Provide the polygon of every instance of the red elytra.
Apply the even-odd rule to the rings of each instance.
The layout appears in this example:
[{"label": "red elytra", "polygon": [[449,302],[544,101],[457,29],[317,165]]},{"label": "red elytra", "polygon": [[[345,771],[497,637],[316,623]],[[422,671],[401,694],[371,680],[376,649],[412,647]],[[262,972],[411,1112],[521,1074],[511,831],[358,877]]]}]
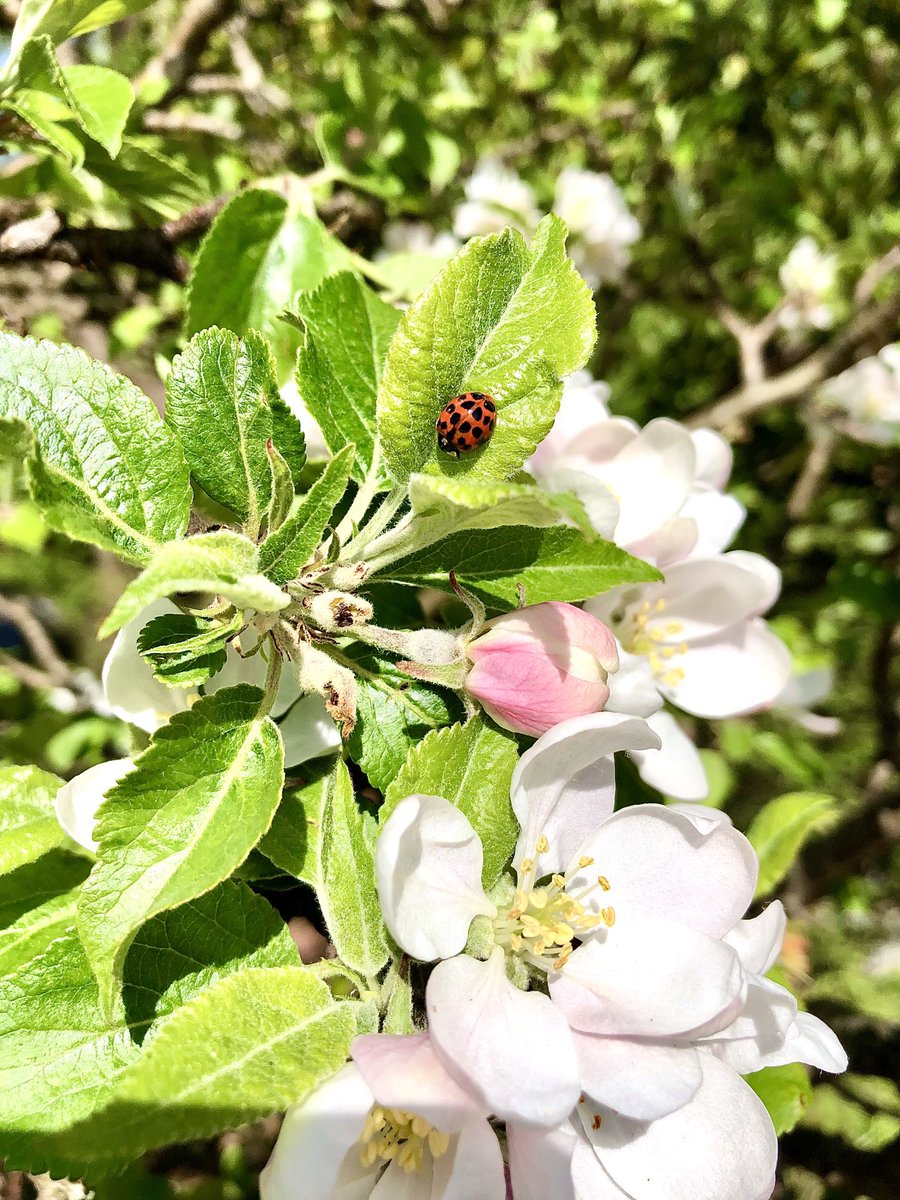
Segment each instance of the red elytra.
[{"label": "red elytra", "polygon": [[496,421],[496,407],[494,399],[488,394],[477,392],[467,392],[454,397],[442,410],[436,423],[439,450],[455,455],[469,452],[486,443],[493,433]]}]

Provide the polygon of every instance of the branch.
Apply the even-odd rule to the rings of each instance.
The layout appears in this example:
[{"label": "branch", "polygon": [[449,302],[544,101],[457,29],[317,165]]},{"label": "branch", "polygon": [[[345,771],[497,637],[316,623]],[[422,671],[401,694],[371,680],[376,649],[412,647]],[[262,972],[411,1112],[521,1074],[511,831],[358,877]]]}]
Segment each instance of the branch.
[{"label": "branch", "polygon": [[120,229],[92,226],[76,228],[60,227],[58,222],[43,216],[11,226],[0,237],[0,262],[35,261],[56,261],[80,268],[103,270],[114,264],[124,264],[147,270],[162,278],[184,283],[188,275],[188,264],[176,251],[180,244],[205,232],[229,197],[223,196],[196,207],[187,213],[156,228]]},{"label": "branch", "polygon": [[67,685],[72,679],[72,671],[58,653],[46,631],[25,603],[9,599],[0,595],[0,617],[15,625],[28,647],[39,668],[32,667],[2,652],[1,662],[13,673],[30,686],[47,687]]},{"label": "branch", "polygon": [[855,350],[870,339],[888,339],[900,321],[900,292],[877,305],[858,313],[847,327],[798,365],[775,377],[746,383],[710,407],[692,415],[687,422],[690,427],[709,426],[721,428],[738,422],[750,415],[778,403],[801,396],[838,370],[850,364]]},{"label": "branch", "polygon": [[188,0],[166,46],[150,60],[136,81],[135,88],[138,93],[147,85],[162,80],[166,82],[165,97],[169,100],[182,93],[190,76],[195,72],[204,50],[213,32],[230,18],[238,7],[237,0]]},{"label": "branch", "polygon": [[238,141],[243,133],[242,126],[235,122],[223,119],[209,113],[154,110],[145,113],[143,117],[143,126],[147,131],[180,134],[194,134],[209,135],[231,141]]}]

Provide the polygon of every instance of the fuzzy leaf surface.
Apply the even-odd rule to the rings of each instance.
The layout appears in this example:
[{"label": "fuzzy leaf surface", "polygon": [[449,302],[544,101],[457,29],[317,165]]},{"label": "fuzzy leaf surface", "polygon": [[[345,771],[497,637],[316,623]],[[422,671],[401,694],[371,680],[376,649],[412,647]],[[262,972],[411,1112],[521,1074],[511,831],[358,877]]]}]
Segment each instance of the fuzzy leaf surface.
[{"label": "fuzzy leaf surface", "polygon": [[537,529],[516,526],[491,530],[466,531],[453,535],[420,552],[390,564],[378,576],[382,579],[451,591],[448,574],[454,570],[459,581],[495,609],[509,609],[518,603],[517,585],[522,583],[528,605],[550,600],[575,602],[587,599],[620,584],[651,581],[663,578],[655,568],[600,538],[589,543],[578,529],[558,527]]},{"label": "fuzzy leaf surface", "polygon": [[[267,446],[268,440],[295,459],[293,444],[281,448],[273,423],[272,411],[283,404],[277,386],[276,367],[266,341],[252,330],[241,339],[229,329],[209,328],[193,337],[183,352],[174,359],[167,381],[166,422],[177,430],[193,477],[208,495],[237,514],[253,530],[259,530],[271,497],[272,479]],[[287,414],[296,427],[295,436],[303,446],[303,436],[296,418]],[[293,465],[296,471],[302,470],[305,454]]]},{"label": "fuzzy leaf surface", "polygon": [[376,396],[388,347],[401,316],[399,311],[379,298],[358,276],[346,271],[326,278],[317,289],[300,295],[294,311],[306,330],[297,360],[296,379],[299,395],[319,425],[333,455],[350,441],[355,443],[356,455],[352,476],[361,482],[372,464],[376,435]]},{"label": "fuzzy leaf surface", "polygon": [[[390,472],[401,483],[416,471],[504,480],[520,468],[552,426],[561,393],[560,377],[585,365],[595,338],[595,313],[590,291],[565,254],[566,226],[551,215],[540,224],[530,248],[514,230],[473,239],[445,268],[403,316],[390,347],[378,395],[378,426]],[[438,450],[434,427],[440,411],[453,396],[471,390],[488,393],[496,400],[497,420],[493,436],[483,447],[457,460]]]},{"label": "fuzzy leaf surface", "polygon": [[349,772],[343,760],[337,759],[332,770],[328,796],[323,812],[320,840],[319,869],[316,890],[331,938],[340,959],[349,967],[367,977],[374,976],[387,962],[389,950],[377,892],[371,843],[366,834],[365,824],[374,825],[374,820],[358,808]]},{"label": "fuzzy leaf surface", "polygon": [[32,432],[34,457],[29,460],[30,491],[50,526],[72,537],[99,545],[139,564],[148,561],[160,543],[182,537],[187,525],[191,499],[187,470],[178,440],[164,424],[152,402],[130,382],[73,347],[0,333],[0,416],[18,420]]},{"label": "fuzzy leaf surface", "polygon": [[154,600],[179,593],[209,593],[225,597],[237,607],[266,612],[277,611],[289,602],[289,597],[258,571],[259,549],[253,542],[239,534],[224,529],[206,534],[201,534],[162,546],[146,570],[128,585],[101,627],[100,636],[105,637],[136,617]]},{"label": "fuzzy leaf surface", "polygon": [[403,766],[387,790],[384,803],[378,813],[382,824],[402,799],[413,794],[442,796],[463,812],[481,839],[484,849],[483,882],[486,889],[493,886],[513,852],[519,829],[510,801],[510,783],[519,756],[515,738],[475,717],[466,722],[432,732],[411,749]]},{"label": "fuzzy leaf surface", "polygon": [[31,766],[0,766],[0,874],[4,874],[35,860],[63,842],[64,835],[55,815],[53,799],[63,782],[58,777]]},{"label": "fuzzy leaf surface", "polygon": [[90,869],[90,862],[83,855],[70,853],[62,849],[53,849],[36,861],[27,863],[0,877],[0,931],[17,923],[35,908],[61,895],[68,893],[85,879]]},{"label": "fuzzy leaf surface", "polygon": [[286,786],[271,826],[258,847],[277,867],[313,887],[318,883],[319,873],[320,844],[324,810],[332,784],[332,764],[310,764],[303,767],[308,778],[299,786]]},{"label": "fuzzy leaf surface", "polygon": [[395,663],[361,647],[353,647],[345,652],[357,676],[357,721],[347,743],[350,754],[376,788],[384,790],[402,766],[411,747],[419,742],[429,730],[450,724],[460,715],[460,705],[452,693],[414,680],[399,670]]},{"label": "fuzzy leaf surface", "polygon": [[31,907],[6,928],[0,931],[0,977],[18,972],[24,965],[46,951],[51,944],[73,927],[75,923],[79,888],[75,887]]},{"label": "fuzzy leaf surface", "polygon": [[243,861],[269,827],[280,796],[283,777],[283,752],[277,728],[268,716],[260,716],[261,691],[244,685],[220,690],[181,713],[155,733],[147,750],[136,761],[135,769],[107,794],[94,831],[99,844],[98,860],[80,895],[78,922],[80,935],[98,980],[102,1007],[109,1015],[114,1011],[125,954],[138,928],[153,915],[196,898],[226,878]]},{"label": "fuzzy leaf surface", "polygon": [[259,569],[269,579],[278,584],[283,584],[293,579],[308,562],[322,538],[333,511],[345,492],[353,464],[355,447],[348,444],[330,460],[296,510],[281,527],[265,540],[259,550]]}]

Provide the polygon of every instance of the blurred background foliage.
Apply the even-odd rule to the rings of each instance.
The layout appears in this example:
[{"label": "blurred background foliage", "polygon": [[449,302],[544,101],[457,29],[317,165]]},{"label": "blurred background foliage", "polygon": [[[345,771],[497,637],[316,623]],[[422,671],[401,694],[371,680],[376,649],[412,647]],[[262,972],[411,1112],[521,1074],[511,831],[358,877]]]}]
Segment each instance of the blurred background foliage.
[{"label": "blurred background foliage", "polygon": [[[900,463],[896,448],[857,442],[816,413],[815,386],[900,337],[898,162],[900,158],[900,8],[890,0],[295,0],[122,1],[123,20],[61,44],[59,62],[109,66],[135,82],[122,147],[115,155],[70,123],[37,129],[0,104],[0,321],[15,331],[76,342],[161,397],[160,377],[182,341],[191,275],[201,237],[226,197],[261,180],[285,198],[287,218],[315,216],[395,298],[410,299],[437,265],[425,253],[380,254],[397,220],[425,221],[435,233],[451,229],[466,179],[487,154],[520,174],[546,210],[564,167],[610,173],[642,228],[623,278],[597,292],[600,332],[593,373],[610,382],[612,411],[644,422],[660,414],[721,427],[736,447],[732,488],[749,511],[738,545],[767,555],[782,568],[785,589],[773,615],[801,671],[824,671],[834,683],[815,713],[783,707],[753,718],[694,725],[718,802],[764,851],[765,897],[782,897],[792,929],[779,969],[796,992],[835,1026],[850,1052],[852,1074],[812,1088],[802,1067],[758,1084],[786,1127],[778,1195],[799,1200],[895,1200],[899,1193],[900,880],[898,758]],[[25,495],[20,463],[8,447],[0,473],[0,761],[35,762],[65,776],[126,750],[127,732],[98,709],[98,621],[122,586],[125,567],[49,533]],[[115,1197],[252,1197],[260,1131],[158,1155],[112,1187]],[[779,269],[804,234],[837,260],[830,328],[793,331],[778,329]],[[310,244],[299,235],[276,246],[281,268],[261,285],[272,322],[287,304]],[[31,1195],[48,1184],[9,1177],[5,1195]],[[628,800],[647,795],[626,762],[620,786]],[[5,47],[21,2],[2,7]],[[236,263],[256,252],[236,231]]]}]

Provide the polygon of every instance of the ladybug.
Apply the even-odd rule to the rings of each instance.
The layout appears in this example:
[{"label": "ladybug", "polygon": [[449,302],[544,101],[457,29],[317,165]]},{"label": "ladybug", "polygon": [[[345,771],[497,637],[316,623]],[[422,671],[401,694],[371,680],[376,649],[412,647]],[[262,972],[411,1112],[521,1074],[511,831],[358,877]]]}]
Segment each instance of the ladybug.
[{"label": "ladybug", "polygon": [[447,403],[441,412],[436,423],[439,449],[455,456],[469,452],[486,443],[492,435],[496,421],[496,407],[494,399],[490,395],[478,392],[467,392],[457,396]]}]

